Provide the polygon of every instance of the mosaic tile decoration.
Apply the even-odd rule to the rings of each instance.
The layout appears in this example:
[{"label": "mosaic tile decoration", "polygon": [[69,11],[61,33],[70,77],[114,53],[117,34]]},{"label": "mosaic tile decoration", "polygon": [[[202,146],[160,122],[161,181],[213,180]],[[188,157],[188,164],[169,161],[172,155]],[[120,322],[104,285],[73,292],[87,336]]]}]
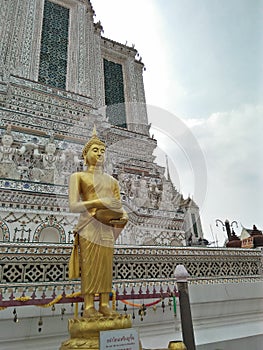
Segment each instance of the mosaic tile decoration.
[{"label": "mosaic tile decoration", "polygon": [[[208,284],[217,283],[227,283],[255,280],[262,281],[262,270],[261,251],[253,249],[205,248],[163,247],[143,247],[122,245],[114,247],[113,280],[114,284],[123,284],[138,283],[142,285],[146,283],[167,283],[174,280],[174,269],[179,264],[183,264],[188,272],[192,283],[204,283]],[[16,283],[16,287],[27,284],[34,288],[41,283],[68,283],[68,262],[73,244],[57,243],[36,243],[30,242],[22,243],[0,242],[0,251],[2,255],[0,263],[0,284],[7,289]]]},{"label": "mosaic tile decoration", "polygon": [[39,76],[38,80],[42,83],[55,87],[65,89],[66,85],[67,61],[68,37],[69,15],[69,9],[49,1],[45,0],[43,22],[42,30],[41,47],[40,57]]},{"label": "mosaic tile decoration", "polygon": [[122,65],[108,60],[104,59],[104,73],[105,95],[105,102],[107,106],[106,113],[110,123],[114,125],[122,127],[127,128],[126,119],[125,105],[124,88],[123,76]]}]

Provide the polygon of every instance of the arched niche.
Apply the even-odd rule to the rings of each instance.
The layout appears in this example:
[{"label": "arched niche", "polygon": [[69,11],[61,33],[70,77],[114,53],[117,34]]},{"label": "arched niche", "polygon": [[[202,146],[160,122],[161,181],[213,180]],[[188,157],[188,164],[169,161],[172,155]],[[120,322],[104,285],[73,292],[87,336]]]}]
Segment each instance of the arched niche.
[{"label": "arched niche", "polygon": [[41,242],[60,243],[65,243],[66,241],[66,237],[64,228],[59,224],[53,216],[49,216],[46,221],[41,223],[36,229],[33,236],[33,242]]},{"label": "arched niche", "polygon": [[45,243],[43,242],[55,243],[59,243],[60,241],[60,234],[59,230],[53,227],[47,227],[43,228],[39,235],[39,242]]}]

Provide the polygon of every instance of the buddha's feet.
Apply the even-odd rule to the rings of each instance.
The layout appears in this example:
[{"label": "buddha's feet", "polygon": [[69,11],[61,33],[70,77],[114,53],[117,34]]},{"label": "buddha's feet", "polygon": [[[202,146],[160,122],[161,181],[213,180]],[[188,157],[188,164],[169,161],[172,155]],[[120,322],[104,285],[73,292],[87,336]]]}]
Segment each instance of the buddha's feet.
[{"label": "buddha's feet", "polygon": [[85,309],[83,313],[83,317],[85,318],[100,317],[102,316],[102,313],[98,312],[95,308],[96,307],[90,307],[86,309]]},{"label": "buddha's feet", "polygon": [[104,316],[119,316],[119,313],[112,309],[108,306],[107,305],[103,305],[99,307],[99,312]]}]

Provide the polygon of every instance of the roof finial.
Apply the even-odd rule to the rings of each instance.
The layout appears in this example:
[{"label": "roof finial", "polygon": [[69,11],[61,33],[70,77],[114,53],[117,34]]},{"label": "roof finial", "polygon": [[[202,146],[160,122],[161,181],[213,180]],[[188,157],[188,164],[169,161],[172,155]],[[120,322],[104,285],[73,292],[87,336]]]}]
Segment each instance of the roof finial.
[{"label": "roof finial", "polygon": [[96,137],[97,135],[96,129],[96,125],[94,124],[93,128],[92,137]]},{"label": "roof finial", "polygon": [[171,182],[171,179],[169,170],[168,157],[169,156],[165,155],[166,159],[166,164],[167,176],[167,180]]}]

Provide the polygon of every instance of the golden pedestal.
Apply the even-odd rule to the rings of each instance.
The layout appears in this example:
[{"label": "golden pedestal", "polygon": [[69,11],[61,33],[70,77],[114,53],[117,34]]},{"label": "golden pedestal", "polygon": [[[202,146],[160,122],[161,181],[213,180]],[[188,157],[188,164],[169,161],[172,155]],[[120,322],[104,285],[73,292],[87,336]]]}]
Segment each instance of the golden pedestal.
[{"label": "golden pedestal", "polygon": [[99,350],[99,341],[100,331],[104,331],[122,329],[131,328],[132,324],[129,315],[119,315],[112,317],[105,317],[83,318],[79,318],[69,319],[68,327],[70,335],[70,339],[62,343],[60,350],[74,350],[78,349],[85,350]]},{"label": "golden pedestal", "polygon": [[168,347],[168,349],[179,350],[187,350],[186,346],[185,345],[182,341],[170,341]]}]

